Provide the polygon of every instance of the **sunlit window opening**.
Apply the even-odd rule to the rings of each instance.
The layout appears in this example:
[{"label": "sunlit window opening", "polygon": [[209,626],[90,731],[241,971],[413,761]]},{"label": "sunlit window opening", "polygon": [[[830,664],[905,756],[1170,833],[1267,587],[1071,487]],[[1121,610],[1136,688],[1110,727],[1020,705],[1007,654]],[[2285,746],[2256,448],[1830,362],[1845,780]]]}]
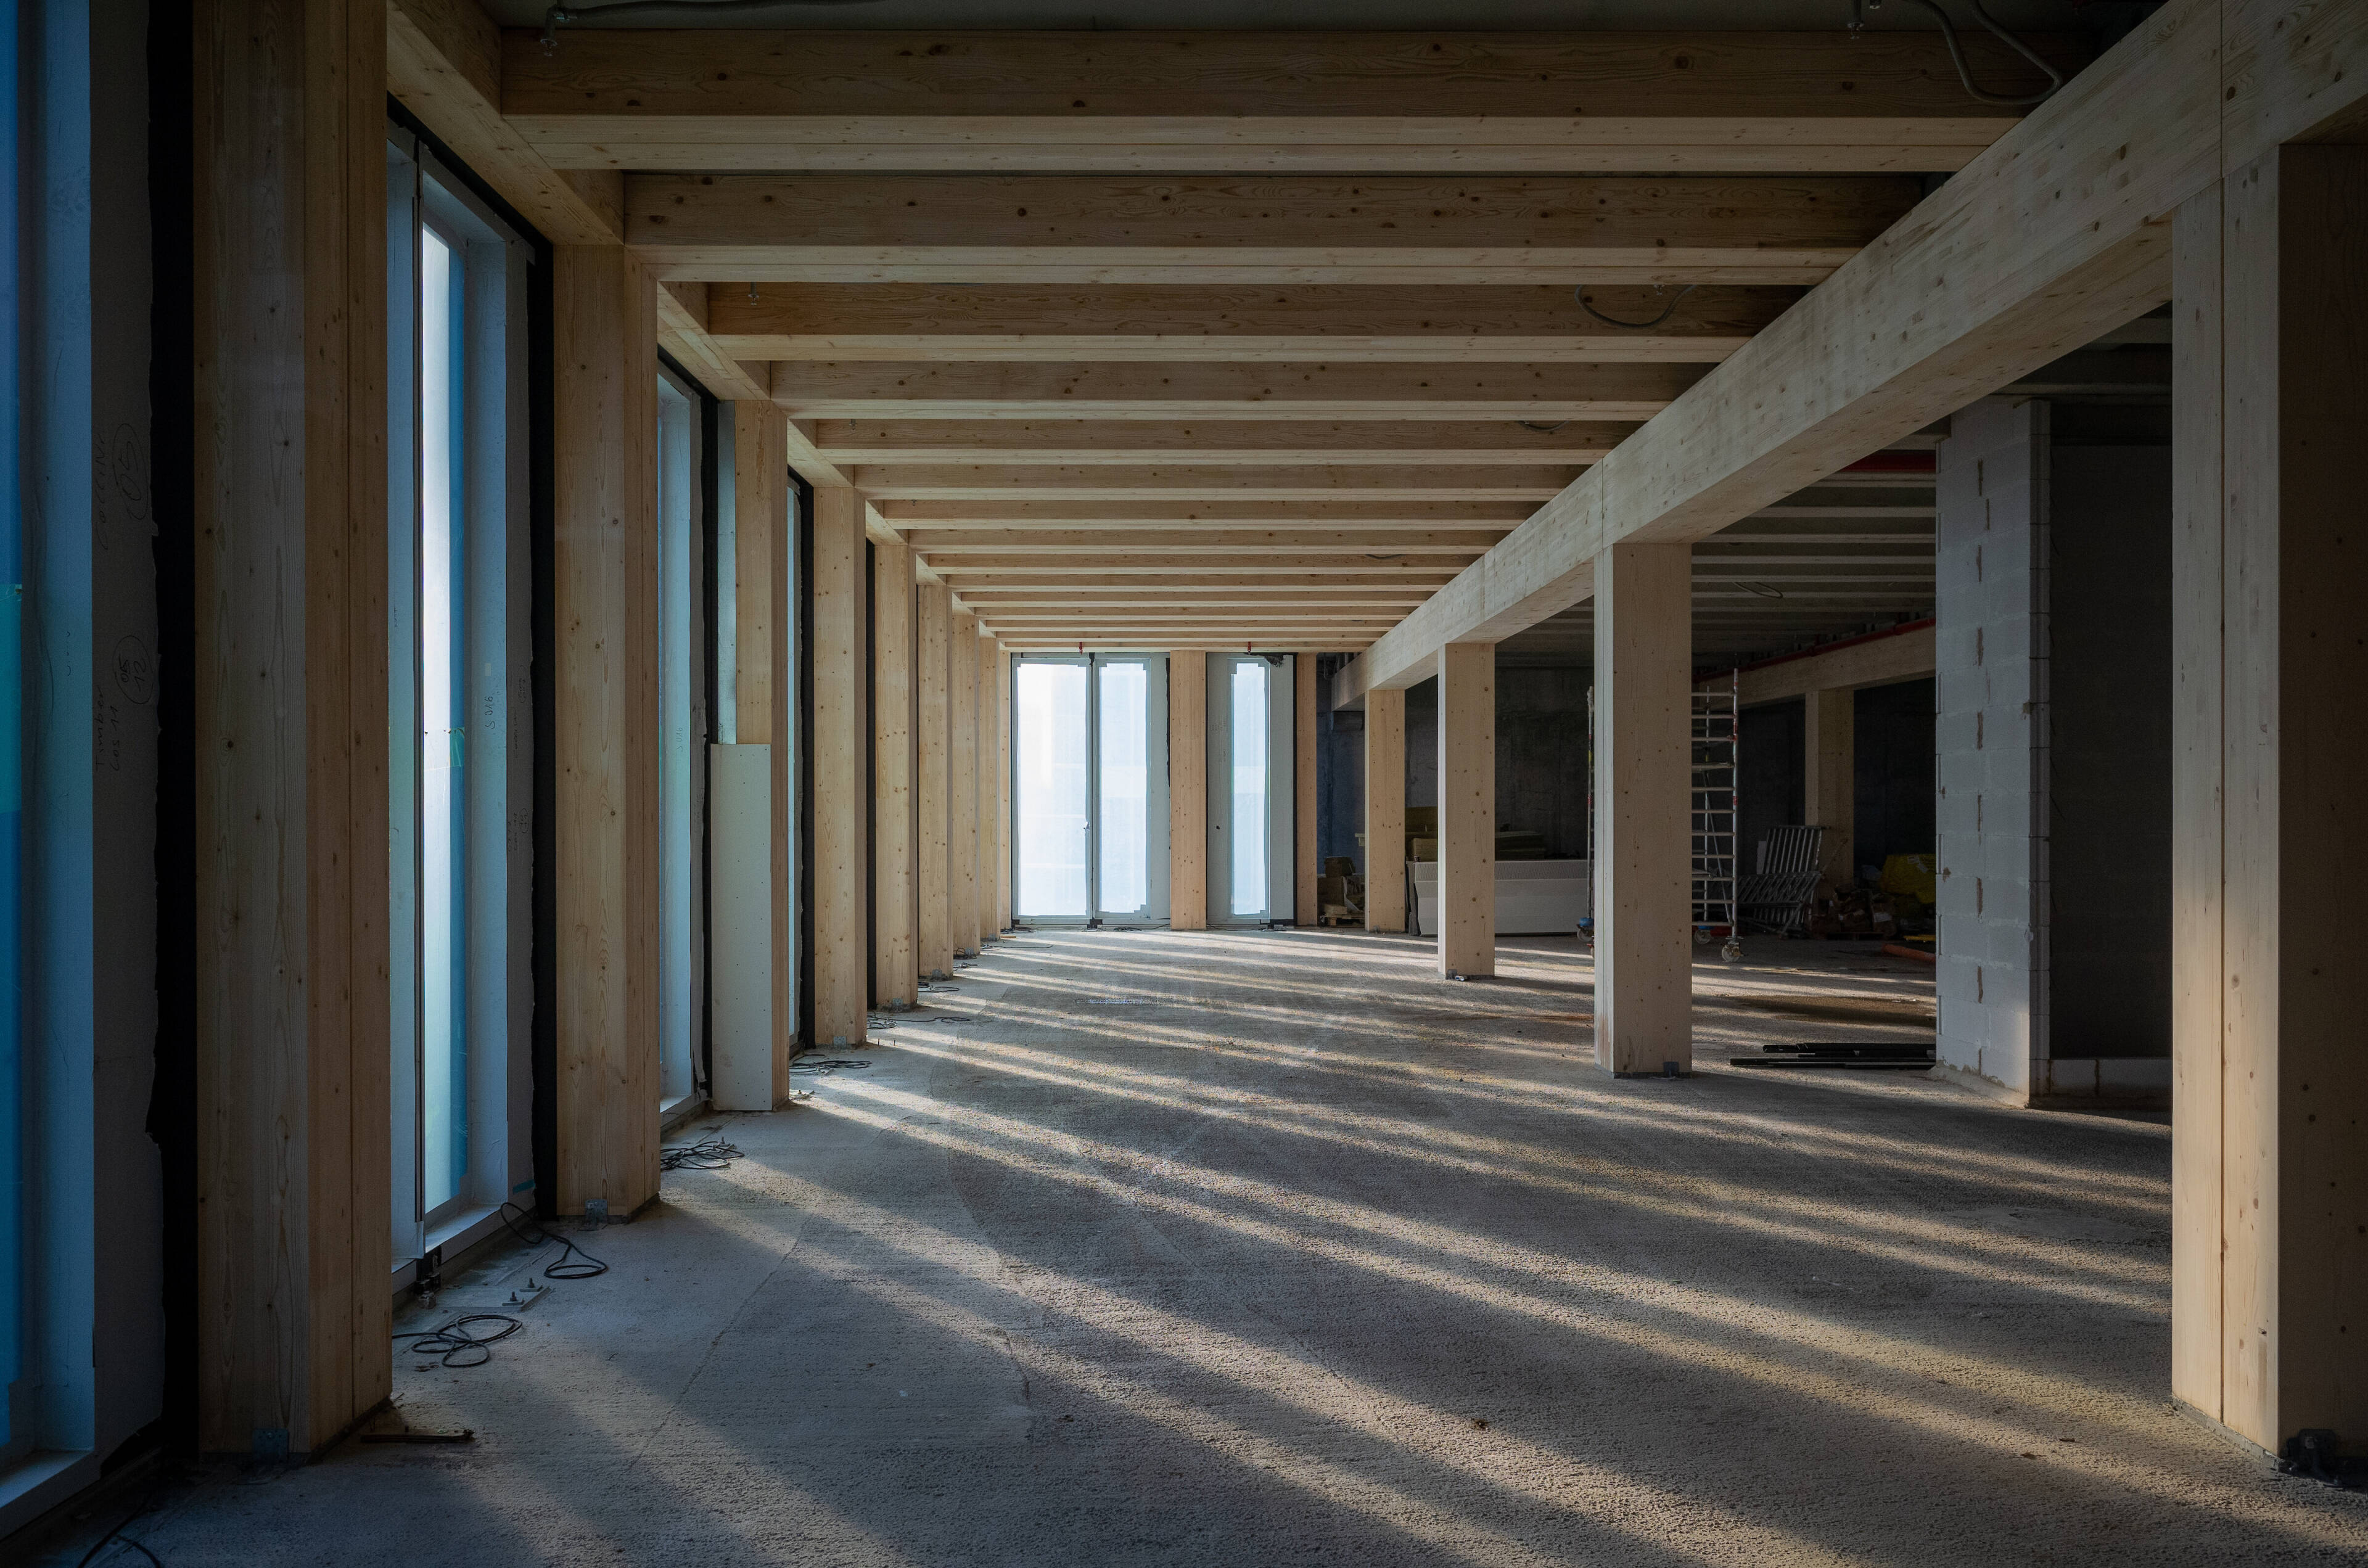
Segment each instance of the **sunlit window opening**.
[{"label": "sunlit window opening", "polygon": [[700,615],[703,597],[700,521],[700,408],[689,392],[662,376],[658,390],[658,520],[660,615],[659,689],[663,727],[660,763],[660,1076],[662,1102],[672,1104],[699,1091],[704,993],[700,913],[703,895],[700,874],[706,735]]},{"label": "sunlit window opening", "polygon": [[469,1165],[466,819],[465,583],[460,451],[464,437],[458,358],[463,325],[453,248],[431,228],[421,233],[419,366],[421,493],[418,576],[420,994],[421,1196],[423,1209],[431,1215],[460,1194]]},{"label": "sunlit window opening", "polygon": [[1022,660],[1015,665],[1014,738],[1017,835],[1015,912],[1023,915],[1085,917],[1089,906],[1087,834],[1089,743],[1087,666],[1083,664]]},{"label": "sunlit window opening", "polygon": [[1232,802],[1230,913],[1237,916],[1257,916],[1267,913],[1269,765],[1267,739],[1269,669],[1263,661],[1244,661],[1234,665],[1229,685]]},{"label": "sunlit window opening", "polygon": [[1142,662],[1099,662],[1096,668],[1099,705],[1098,726],[1099,880],[1098,904],[1102,911],[1133,911],[1143,908],[1149,899],[1149,666]]}]

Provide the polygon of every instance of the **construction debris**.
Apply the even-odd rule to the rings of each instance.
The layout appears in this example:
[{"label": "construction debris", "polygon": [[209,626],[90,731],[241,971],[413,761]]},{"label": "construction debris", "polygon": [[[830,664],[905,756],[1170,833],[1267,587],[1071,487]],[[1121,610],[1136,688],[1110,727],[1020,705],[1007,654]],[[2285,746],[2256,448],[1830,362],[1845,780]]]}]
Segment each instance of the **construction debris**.
[{"label": "construction debris", "polygon": [[1740,1055],[1729,1058],[1730,1065],[1751,1068],[1831,1068],[1869,1071],[1919,1071],[1930,1068],[1936,1061],[1933,1042],[1883,1041],[1879,1042],[1814,1042],[1764,1046],[1759,1055]]}]

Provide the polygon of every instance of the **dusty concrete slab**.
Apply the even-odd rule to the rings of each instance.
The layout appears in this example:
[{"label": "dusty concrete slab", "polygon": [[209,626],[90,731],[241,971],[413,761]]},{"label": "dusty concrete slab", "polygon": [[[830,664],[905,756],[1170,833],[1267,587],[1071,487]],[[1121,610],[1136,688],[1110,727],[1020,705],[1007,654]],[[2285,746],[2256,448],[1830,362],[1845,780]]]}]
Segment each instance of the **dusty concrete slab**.
[{"label": "dusty concrete slab", "polygon": [[[2368,1551],[2368,1500],[2271,1474],[2173,1413],[2167,1401],[2168,1129],[2157,1119],[2012,1111],[1918,1076],[1736,1071],[1723,1054],[1770,1040],[1917,1038],[1930,1033],[1930,969],[1845,945],[1760,942],[1745,966],[1697,968],[1700,1073],[1686,1081],[1611,1081],[1589,1064],[1589,963],[1568,941],[1508,942],[1495,982],[1437,981],[1425,942],[1347,932],[1042,933],[1007,941],[866,1052],[872,1067],[808,1080],[814,1097],[774,1114],[702,1118],[746,1151],[727,1170],[669,1175],[660,1204],[584,1242],[613,1267],[602,1278],[559,1285],[481,1368],[398,1358],[402,1419],[478,1434],[465,1448],[345,1448],[311,1468],[253,1478],[207,1471],[173,1484],[131,1531],[176,1568],[211,1564],[939,1564],[2267,1562],[2357,1561]],[[504,1257],[445,1297],[442,1312],[495,1305],[551,1255]],[[43,1558],[71,1563],[106,1519]]]}]

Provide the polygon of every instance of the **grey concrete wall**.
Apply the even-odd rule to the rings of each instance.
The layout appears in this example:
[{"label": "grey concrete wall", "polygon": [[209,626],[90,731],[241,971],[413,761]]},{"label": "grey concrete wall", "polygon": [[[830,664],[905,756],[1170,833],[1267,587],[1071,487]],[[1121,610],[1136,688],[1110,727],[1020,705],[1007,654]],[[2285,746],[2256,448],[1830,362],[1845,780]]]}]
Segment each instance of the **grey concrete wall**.
[{"label": "grey concrete wall", "polygon": [[[1592,673],[1585,666],[1510,665],[1499,661],[1497,678],[1497,826],[1543,833],[1552,856],[1575,858],[1588,855],[1587,699]],[[1327,673],[1318,683],[1319,854],[1359,855],[1354,835],[1362,830],[1364,756],[1361,712],[1332,713]],[[1432,679],[1407,689],[1406,804],[1410,808],[1436,806],[1438,776],[1437,683]]]},{"label": "grey concrete wall", "polygon": [[1935,789],[1936,682],[1927,679],[1860,689],[1853,696],[1853,854],[1860,866],[1880,869],[1889,855],[1934,853],[1936,846]]},{"label": "grey concrete wall", "polygon": [[[1545,834],[1551,853],[1561,858],[1585,858],[1588,843],[1587,700],[1592,670],[1577,666],[1536,666],[1499,664],[1497,678],[1497,817],[1499,829],[1520,828]],[[1438,778],[1437,682],[1433,679],[1408,689],[1406,706],[1407,807],[1436,806]]]},{"label": "grey concrete wall", "polygon": [[2048,1050],[2047,841],[2046,831],[2048,654],[2047,514],[2048,409],[2043,402],[1993,399],[1955,415],[1939,453],[1936,531],[1938,852],[1939,856],[1939,1060],[1964,1080],[2021,1099],[2044,1087]]},{"label": "grey concrete wall", "polygon": [[1434,677],[1407,689],[1406,706],[1406,778],[1405,804],[1409,809],[1436,806],[1438,799],[1438,682]]},{"label": "grey concrete wall", "polygon": [[1363,869],[1366,862],[1356,837],[1364,830],[1364,714],[1361,709],[1335,711],[1332,703],[1332,677],[1347,660],[1347,654],[1318,654],[1316,745],[1318,820],[1317,841],[1319,858],[1349,857]]},{"label": "grey concrete wall", "polygon": [[2168,1058],[2170,1047],[2171,508],[2169,448],[2069,446],[2059,430],[2051,462],[2051,572],[2056,611],[2052,619],[2051,893],[2052,1037],[2057,1056],[2088,1058]]},{"label": "grey concrete wall", "polygon": [[1738,834],[1743,868],[1747,873],[1756,866],[1756,849],[1770,828],[1804,822],[1804,703],[1799,698],[1743,709],[1740,724]]},{"label": "grey concrete wall", "polygon": [[2056,444],[2047,404],[1987,399],[1955,416],[1940,450],[1937,538],[1939,651],[1937,750],[1940,881],[1939,1051],[1944,1075],[2022,1103],[2167,1105],[2169,1091],[2169,451]]},{"label": "grey concrete wall", "polygon": [[1497,674],[1496,777],[1497,828],[1543,833],[1550,856],[1559,858],[1584,858],[1588,855],[1588,694],[1593,677],[1590,668],[1508,665],[1499,663]]}]

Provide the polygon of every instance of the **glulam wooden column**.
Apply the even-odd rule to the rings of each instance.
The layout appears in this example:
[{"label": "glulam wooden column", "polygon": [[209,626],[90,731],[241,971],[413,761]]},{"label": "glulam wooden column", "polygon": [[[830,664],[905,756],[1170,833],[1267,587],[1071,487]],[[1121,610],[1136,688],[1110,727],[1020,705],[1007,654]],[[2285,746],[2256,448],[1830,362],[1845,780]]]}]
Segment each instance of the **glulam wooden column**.
[{"label": "glulam wooden column", "polygon": [[1595,609],[1596,692],[1595,1027],[1597,1065],[1621,1074],[1657,1074],[1673,1062],[1679,1073],[1691,1072],[1691,546],[1615,545],[1596,558]]},{"label": "glulam wooden column", "polygon": [[870,994],[869,864],[866,826],[871,782],[865,758],[869,742],[866,540],[858,496],[849,487],[815,487],[812,532],[813,722],[811,743],[814,1045],[854,1045],[864,1040]]},{"label": "glulam wooden column", "polygon": [[951,617],[948,634],[950,710],[948,761],[949,789],[948,869],[949,932],[957,956],[975,956],[981,941],[977,888],[978,842],[978,632],[976,618],[959,610]]},{"label": "glulam wooden column", "polygon": [[982,941],[998,937],[1003,926],[998,915],[1002,868],[1008,858],[1004,837],[1006,827],[1001,786],[1003,778],[999,672],[1004,666],[1000,648],[991,634],[982,626],[976,651],[976,704],[978,740],[977,837],[978,850],[975,881],[977,917]]},{"label": "glulam wooden column", "polygon": [[1294,925],[1310,927],[1319,923],[1318,878],[1316,748],[1316,654],[1303,652],[1294,658],[1293,743],[1294,746]]},{"label": "glulam wooden column", "polygon": [[1441,975],[1483,976],[1494,974],[1496,897],[1495,836],[1495,650],[1492,643],[1450,643],[1439,655],[1438,777],[1439,780],[1439,910],[1436,962]]},{"label": "glulam wooden column", "polygon": [[2238,170],[2175,218],[2174,408],[2172,1388],[2179,1400],[2250,1442],[2281,1452],[2305,1429],[2334,1430],[2357,1450],[2368,1421],[2368,1059],[2358,1008],[2356,903],[2368,872],[2368,842],[2356,829],[2367,766],[2368,532],[2360,526],[2358,413],[2368,404],[2368,320],[2359,306],[2368,267],[2368,148],[2288,145]]},{"label": "glulam wooden column", "polygon": [[1001,849],[995,870],[998,930],[1009,930],[1014,923],[1013,896],[1013,869],[1016,849],[1016,822],[1013,816],[1012,777],[1013,658],[1009,650],[998,648],[996,655],[996,699],[997,748],[996,795]]},{"label": "glulam wooden column", "polygon": [[655,444],[657,373],[654,284],[638,261],[620,246],[559,246],[553,251],[554,579],[555,1119],[558,1213],[582,1213],[588,1199],[605,1199],[612,1215],[628,1215],[657,1192],[658,1160],[660,627]]},{"label": "glulam wooden column", "polygon": [[953,959],[949,852],[950,628],[950,591],[940,583],[924,582],[917,588],[916,882],[916,961],[922,976],[941,979],[951,976]]},{"label": "glulam wooden column", "polygon": [[195,1015],[198,1143],[197,1350],[199,1447],[212,1453],[317,1452],[387,1396],[391,1385],[386,389],[385,6],[378,0],[200,1],[195,17],[192,300],[195,361]]},{"label": "glulam wooden column", "polygon": [[1179,651],[1169,653],[1168,746],[1170,833],[1169,928],[1173,930],[1204,930],[1208,923],[1207,882],[1207,659],[1204,651]]},{"label": "glulam wooden column", "polygon": [[720,1108],[771,1108],[790,1096],[789,1062],[795,1050],[795,933],[791,849],[794,833],[793,747],[781,743],[791,733],[791,687],[786,678],[789,639],[785,587],[789,548],[786,415],[769,401],[742,400],[730,404],[734,431],[734,732],[739,744],[768,747],[767,975],[770,1025],[765,1062],[745,1064],[749,1070],[736,1085],[727,1085],[721,1032],[711,1064],[711,1096]]},{"label": "glulam wooden column", "polygon": [[873,601],[874,991],[882,1006],[908,1007],[916,1000],[918,977],[915,898],[915,766],[916,591],[909,547],[884,541],[874,543]]},{"label": "glulam wooden column", "polygon": [[1855,762],[1854,728],[1855,689],[1814,689],[1804,694],[1804,807],[1807,822],[1824,828],[1820,842],[1820,868],[1828,884],[1848,884],[1854,876]]},{"label": "glulam wooden column", "polygon": [[1406,928],[1406,692],[1399,688],[1373,688],[1365,693],[1365,743],[1366,928],[1370,931],[1404,933]]}]

